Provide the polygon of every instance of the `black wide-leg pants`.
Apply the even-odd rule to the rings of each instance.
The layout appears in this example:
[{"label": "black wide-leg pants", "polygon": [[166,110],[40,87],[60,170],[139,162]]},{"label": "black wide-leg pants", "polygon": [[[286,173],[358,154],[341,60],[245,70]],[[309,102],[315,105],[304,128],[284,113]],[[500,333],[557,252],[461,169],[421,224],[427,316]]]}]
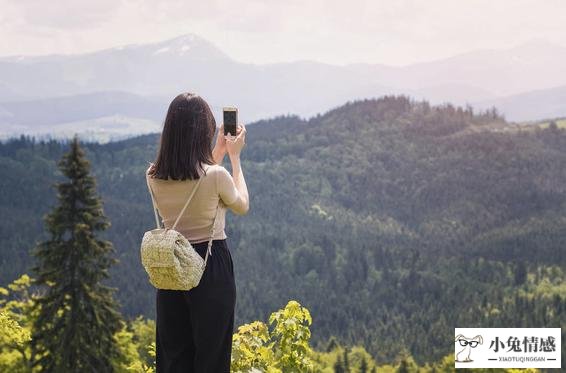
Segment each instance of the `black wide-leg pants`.
[{"label": "black wide-leg pants", "polygon": [[[213,240],[212,253],[208,259],[206,268],[198,286],[188,291],[156,289],[156,373],[219,373],[230,372],[230,366],[236,295],[236,290],[232,258],[226,240]],[[208,242],[192,244],[196,251],[204,258],[206,253]]]}]

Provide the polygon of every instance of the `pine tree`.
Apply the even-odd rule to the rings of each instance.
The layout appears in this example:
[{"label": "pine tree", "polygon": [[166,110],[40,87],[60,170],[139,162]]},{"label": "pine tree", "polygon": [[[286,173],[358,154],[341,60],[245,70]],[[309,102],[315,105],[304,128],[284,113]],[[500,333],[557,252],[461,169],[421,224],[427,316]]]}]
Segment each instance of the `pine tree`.
[{"label": "pine tree", "polygon": [[76,135],[70,145],[70,149],[57,164],[69,181],[55,184],[58,191],[58,205],[44,219],[51,238],[34,247],[33,254],[36,258],[36,265],[32,269],[37,275],[33,282],[45,291],[35,301],[38,316],[33,325],[32,338],[32,357],[34,366],[40,367],[40,372],[114,372],[110,362],[116,355],[118,350],[113,335],[124,325],[116,303],[113,298],[114,289],[100,283],[109,277],[108,268],[119,261],[109,256],[115,250],[110,242],[97,239],[94,232],[104,230],[111,225],[103,213],[101,202],[95,191],[95,178],[89,175],[90,165]]},{"label": "pine tree", "polygon": [[528,271],[525,262],[522,260],[518,260],[515,265],[514,268],[514,282],[516,286],[518,286],[522,285],[526,282],[528,274]]},{"label": "pine tree", "polygon": [[349,361],[348,356],[349,350],[348,346],[346,346],[343,353],[344,355],[344,372],[349,373],[350,371]]},{"label": "pine tree", "polygon": [[339,346],[335,336],[331,336],[328,341],[326,349],[326,352],[330,352],[332,351]]},{"label": "pine tree", "polygon": [[365,357],[362,357],[361,364],[360,363],[360,368],[359,372],[362,373],[367,373],[368,371],[368,364]]},{"label": "pine tree", "polygon": [[333,365],[334,373],[344,373],[345,371],[343,363],[340,355],[338,355],[337,359]]},{"label": "pine tree", "polygon": [[397,370],[397,373],[409,373],[409,371],[408,364],[406,360],[402,360]]}]

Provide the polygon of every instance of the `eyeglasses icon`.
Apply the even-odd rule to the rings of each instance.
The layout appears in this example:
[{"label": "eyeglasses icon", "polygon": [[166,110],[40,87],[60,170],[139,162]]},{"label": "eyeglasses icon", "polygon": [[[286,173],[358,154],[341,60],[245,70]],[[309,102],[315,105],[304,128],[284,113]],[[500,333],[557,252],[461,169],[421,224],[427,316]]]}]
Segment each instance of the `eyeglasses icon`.
[{"label": "eyeglasses icon", "polygon": [[464,347],[468,345],[472,348],[475,348],[477,346],[479,342],[477,341],[468,341],[461,339],[458,340],[459,344]]}]

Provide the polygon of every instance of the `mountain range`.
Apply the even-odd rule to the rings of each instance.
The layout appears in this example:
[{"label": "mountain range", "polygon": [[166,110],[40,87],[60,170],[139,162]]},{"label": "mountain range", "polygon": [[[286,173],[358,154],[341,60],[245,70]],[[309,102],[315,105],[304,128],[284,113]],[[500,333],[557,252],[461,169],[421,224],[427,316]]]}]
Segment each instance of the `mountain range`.
[{"label": "mountain range", "polygon": [[22,133],[53,137],[67,137],[75,131],[102,141],[159,131],[169,102],[180,92],[191,91],[201,94],[211,105],[218,119],[223,106],[234,105],[239,107],[242,121],[246,123],[265,118],[288,114],[310,117],[351,100],[376,97],[386,94],[403,94],[435,104],[450,102],[457,105],[469,104],[480,111],[494,106],[512,122],[566,116],[566,76],[565,71],[566,47],[535,39],[523,44],[500,50],[477,50],[447,58],[402,66],[391,66],[380,64],[360,64],[334,65],[312,61],[265,64],[253,64],[236,61],[210,42],[194,34],[186,34],[156,43],[133,44],[87,53],[70,55],[16,56],[0,57],[0,137],[9,137]]},{"label": "mountain range", "polygon": [[[346,346],[363,345],[379,363],[392,362],[406,348],[420,364],[441,359],[454,350],[450,343],[455,327],[566,327],[566,167],[566,131],[560,126],[514,126],[492,113],[480,115],[458,106],[432,106],[425,102],[412,102],[406,97],[386,97],[352,102],[305,120],[295,115],[268,119],[249,126],[241,161],[250,195],[250,211],[242,217],[228,211],[225,228],[237,282],[236,325],[267,319],[271,311],[294,299],[312,311],[312,342],[317,350],[325,349],[333,335]],[[116,288],[122,314],[132,319],[140,314],[155,320],[155,293],[140,262],[140,242],[144,232],[155,227],[152,205],[144,174],[157,153],[160,135],[156,133],[103,144],[83,144],[110,227],[95,236],[112,242],[119,263],[111,269],[107,284]],[[56,182],[68,182],[56,165],[70,145],[59,141],[40,142],[20,137],[0,144],[0,167],[5,175],[0,181],[0,286],[6,286],[24,273],[36,277],[31,268],[36,261],[31,249],[52,238],[43,218],[58,205]],[[226,156],[223,165],[231,171],[231,164]]]}]

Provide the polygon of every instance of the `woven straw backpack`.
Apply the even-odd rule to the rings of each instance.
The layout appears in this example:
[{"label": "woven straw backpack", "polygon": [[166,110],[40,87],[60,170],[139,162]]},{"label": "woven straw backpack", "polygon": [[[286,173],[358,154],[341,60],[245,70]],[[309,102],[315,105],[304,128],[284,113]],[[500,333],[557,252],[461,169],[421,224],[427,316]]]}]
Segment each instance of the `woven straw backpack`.
[{"label": "woven straw backpack", "polygon": [[151,195],[157,228],[144,233],[140,251],[142,264],[148,274],[150,283],[155,287],[159,289],[184,290],[190,290],[198,285],[204,272],[209,255],[212,255],[211,249],[215,225],[219,207],[217,207],[211,230],[207,251],[204,260],[187,239],[179,232],[175,228],[203,179],[202,175],[189,195],[185,204],[171,228],[161,228],[154,195],[149,182],[146,177],[147,184]]}]

